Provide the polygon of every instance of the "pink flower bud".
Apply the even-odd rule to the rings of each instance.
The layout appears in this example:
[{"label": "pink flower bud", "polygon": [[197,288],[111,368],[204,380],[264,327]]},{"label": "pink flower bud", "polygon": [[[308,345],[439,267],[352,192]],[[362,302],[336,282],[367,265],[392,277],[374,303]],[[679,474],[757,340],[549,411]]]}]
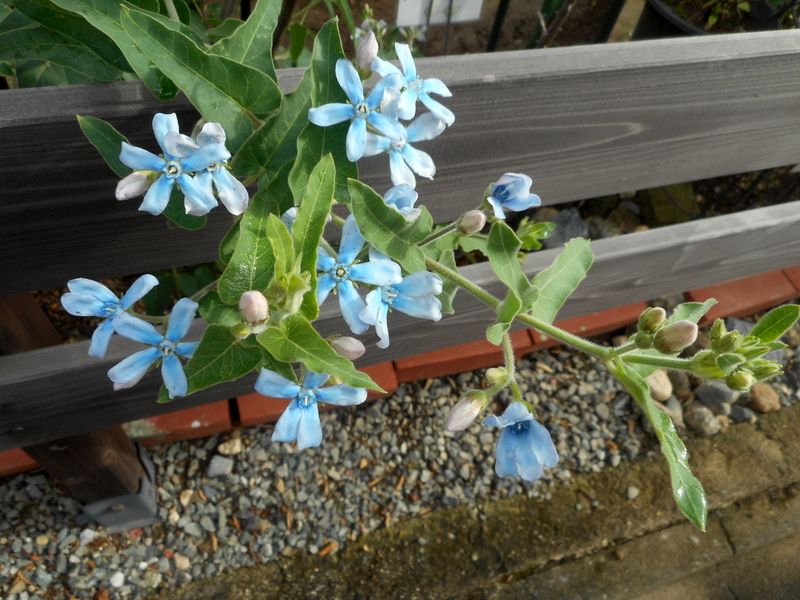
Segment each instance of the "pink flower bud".
[{"label": "pink flower bud", "polygon": [[151,179],[145,174],[136,170],[118,182],[116,189],[116,199],[121,201],[133,198],[143,194],[147,191],[152,183]]},{"label": "pink flower bud", "polygon": [[365,70],[369,70],[371,64],[378,54],[379,48],[377,40],[375,35],[372,31],[368,31],[367,33],[361,36],[356,53],[356,63],[359,69]]},{"label": "pink flower bud", "polygon": [[446,430],[453,432],[462,431],[471,425],[481,412],[487,399],[484,392],[477,390],[470,390],[461,398],[451,410],[446,420]]},{"label": "pink flower bud", "polygon": [[359,340],[355,338],[347,336],[337,337],[331,340],[331,345],[338,354],[350,360],[355,360],[361,357],[366,351],[364,344]]},{"label": "pink flower bud", "polygon": [[485,213],[479,210],[471,210],[462,214],[459,218],[456,225],[459,232],[465,235],[471,235],[480,232],[486,224],[487,219]]},{"label": "pink flower bud", "polygon": [[269,317],[268,304],[267,300],[261,292],[252,290],[242,294],[239,303],[239,309],[242,316],[247,323],[262,323]]},{"label": "pink flower bud", "polygon": [[666,326],[657,332],[653,339],[653,345],[659,352],[666,353],[673,353],[681,351],[694,343],[697,338],[698,332],[698,328],[696,324],[686,320],[681,320]]}]

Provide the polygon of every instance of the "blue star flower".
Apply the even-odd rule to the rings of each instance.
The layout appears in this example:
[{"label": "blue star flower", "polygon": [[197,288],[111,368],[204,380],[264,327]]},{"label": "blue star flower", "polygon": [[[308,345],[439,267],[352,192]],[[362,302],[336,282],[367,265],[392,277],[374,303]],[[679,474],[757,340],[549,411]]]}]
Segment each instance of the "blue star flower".
[{"label": "blue star flower", "polygon": [[504,209],[514,212],[518,212],[541,205],[541,200],[538,195],[530,193],[530,188],[533,180],[525,174],[506,173],[495,183],[487,199],[492,208],[497,219],[505,219]]},{"label": "blue star flower", "polygon": [[307,373],[302,386],[287,379],[274,371],[261,369],[254,388],[263,396],[291,399],[292,401],[277,422],[271,439],[275,442],[288,442],[297,441],[298,448],[302,449],[319,446],[323,438],[317,403],[322,402],[339,406],[356,405],[364,402],[367,396],[367,389],[353,387],[343,384],[321,387],[331,376],[312,372]]},{"label": "blue star flower", "polygon": [[362,321],[370,325],[374,325],[379,338],[378,347],[385,348],[389,346],[388,313],[391,308],[413,317],[435,321],[442,319],[441,302],[436,296],[442,292],[442,281],[437,275],[422,271],[407,276],[399,283],[381,287],[368,292],[366,300],[366,306],[359,315]]},{"label": "blue star flower", "polygon": [[[196,173],[195,179],[198,183],[209,195],[213,195],[213,191],[215,187],[219,199],[232,215],[241,215],[246,209],[249,202],[249,194],[243,184],[232,175],[226,166],[228,160],[222,160],[210,164]],[[225,148],[226,138],[225,131],[219,123],[205,123],[195,141],[190,137],[174,131],[169,132],[165,138],[165,146],[168,153],[178,157],[187,157],[205,148],[220,145]],[[193,214],[191,206],[187,202],[186,209],[188,213]]]},{"label": "blue star flower", "polygon": [[495,471],[499,477],[511,477],[518,476],[527,481],[533,481],[542,477],[543,467],[553,468],[558,462],[558,456],[549,433],[546,428],[534,420],[533,416],[522,403],[513,402],[500,417],[493,415],[484,419],[484,424],[502,429],[497,445]]},{"label": "blue star flower", "polygon": [[435,165],[432,159],[428,154],[413,147],[412,142],[431,140],[441,134],[445,127],[444,123],[432,113],[425,113],[413,121],[401,137],[391,139],[386,137],[368,133],[366,139],[365,156],[372,156],[385,152],[389,152],[391,178],[394,185],[406,184],[413,189],[416,184],[414,173],[427,178],[432,179],[436,171]]},{"label": "blue star flower", "polygon": [[93,333],[88,355],[97,358],[104,358],[110,340],[115,330],[115,324],[124,313],[158,284],[158,279],[152,275],[147,274],[138,278],[120,299],[107,287],[93,280],[82,278],[70,280],[67,285],[70,291],[61,297],[62,306],[71,314],[77,316],[89,316],[105,318]]},{"label": "blue star flower", "polygon": [[400,75],[404,78],[405,84],[396,100],[396,113],[402,119],[406,120],[414,117],[416,110],[416,102],[418,98],[434,115],[448,126],[452,125],[455,119],[454,113],[431,97],[431,93],[450,98],[453,94],[441,80],[434,78],[423,79],[418,75],[411,51],[407,44],[395,43],[395,49],[402,68],[402,72],[396,67],[383,59],[377,58],[372,62],[372,70],[384,77],[392,75]]},{"label": "blue star flower", "polygon": [[169,133],[179,133],[177,115],[157,113],[153,119],[153,128],[155,137],[165,156],[158,156],[146,150],[123,142],[119,158],[122,163],[135,170],[161,173],[150,186],[139,209],[154,215],[162,213],[168,204],[173,186],[177,184],[185,196],[185,205],[187,213],[197,215],[205,214],[217,205],[215,198],[200,182],[191,175],[230,158],[230,154],[223,144],[216,143],[208,144],[189,154],[179,155],[170,153],[166,144]]},{"label": "blue star flower", "polygon": [[398,283],[402,280],[402,273],[399,265],[389,260],[372,261],[357,263],[355,261],[365,242],[352,215],[346,219],[342,232],[342,236],[337,257],[332,257],[322,249],[318,250],[317,269],[321,272],[318,277],[316,294],[318,305],[322,305],[334,287],[338,293],[341,312],[350,329],[357,334],[365,333],[369,326],[358,317],[365,305],[353,282],[360,282],[377,286],[383,286]]},{"label": "blue star flower", "polygon": [[188,298],[183,298],[176,303],[170,316],[165,336],[150,324],[127,314],[121,315],[115,325],[118,334],[153,347],[135,353],[123,360],[108,371],[108,376],[114,384],[114,390],[130,388],[140,381],[153,364],[161,359],[161,373],[170,398],[186,395],[189,384],[178,356],[190,359],[200,342],[179,342],[187,334],[195,315],[198,304]]},{"label": "blue star flower", "polygon": [[384,195],[384,199],[387,205],[392,207],[403,216],[406,221],[411,222],[415,221],[421,213],[421,209],[414,206],[419,196],[409,184],[401,184],[391,188]]},{"label": "blue star flower", "polygon": [[316,125],[325,127],[351,120],[346,139],[346,151],[349,161],[356,162],[364,155],[368,123],[380,132],[392,138],[400,138],[404,132],[403,126],[396,120],[378,112],[386,87],[402,85],[402,80],[397,76],[385,77],[378,82],[369,95],[365,98],[361,80],[354,66],[347,59],[338,59],[335,70],[337,80],[351,103],[331,103],[310,109],[308,115],[309,120]]}]

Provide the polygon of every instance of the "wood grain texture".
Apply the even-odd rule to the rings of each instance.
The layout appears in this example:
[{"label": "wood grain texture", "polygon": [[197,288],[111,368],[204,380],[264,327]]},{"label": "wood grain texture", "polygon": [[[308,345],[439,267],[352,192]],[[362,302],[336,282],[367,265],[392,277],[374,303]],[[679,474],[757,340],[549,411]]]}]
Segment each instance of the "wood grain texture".
[{"label": "wood grain texture", "polygon": [[[435,182],[420,181],[420,199],[441,222],[473,206],[486,185],[505,171],[522,171],[535,177],[535,190],[550,204],[702,178],[800,162],[800,78],[796,77],[800,54],[800,31],[783,31],[423,59],[419,60],[419,72],[444,79],[455,95],[446,102],[458,116],[455,125],[437,140],[419,145],[434,157],[439,170]],[[2,148],[0,210],[0,293],[55,287],[76,276],[99,277],[138,273],[215,259],[217,244],[231,219],[218,208],[204,231],[192,233],[169,229],[163,220],[138,213],[136,200],[118,204],[113,198],[116,180],[79,131],[74,114],[90,114],[109,120],[135,143],[153,148],[150,120],[155,111],[176,111],[188,130],[194,112],[184,99],[160,104],[137,82],[90,86],[0,91],[0,143]],[[364,179],[382,192],[389,186],[387,158],[375,157],[359,163]],[[299,69],[280,72],[282,86],[288,90],[299,80]]]},{"label": "wood grain texture", "polygon": [[[601,240],[591,243],[597,259],[588,277],[559,314],[560,319],[583,314],[796,264],[800,255],[800,201],[788,204],[760,209]],[[134,343],[116,338],[105,360],[95,361],[86,356],[88,341],[0,358],[0,450],[71,435],[142,417],[158,414],[252,391],[255,374],[164,406],[154,403],[160,383],[158,372],[152,373],[134,388],[113,393],[105,374],[112,365],[140,347]],[[397,313],[390,315],[391,346],[384,352],[370,345],[366,360],[373,364],[481,338],[492,316],[486,308],[461,291],[456,298],[456,314],[434,324],[412,319]],[[346,331],[334,301],[325,302],[318,326],[325,335]],[[501,286],[486,263],[462,268],[462,273],[500,295]],[[526,274],[533,275],[550,265],[558,250],[549,250],[529,255],[525,263]],[[199,339],[203,324],[198,321],[187,339]]]}]

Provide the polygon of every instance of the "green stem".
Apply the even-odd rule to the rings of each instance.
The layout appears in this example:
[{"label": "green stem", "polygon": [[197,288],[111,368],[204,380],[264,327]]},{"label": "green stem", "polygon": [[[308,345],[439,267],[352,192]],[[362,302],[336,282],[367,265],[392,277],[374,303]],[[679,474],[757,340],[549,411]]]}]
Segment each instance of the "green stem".
[{"label": "green stem", "polygon": [[338,252],[332,248],[332,247],[324,238],[320,238],[320,246],[321,246],[331,255],[329,256],[336,257],[338,254]]},{"label": "green stem", "polygon": [[135,317],[148,322],[156,324],[163,324],[168,320],[168,316],[153,316],[137,312],[131,309],[130,308],[127,312]]},{"label": "green stem", "polygon": [[637,349],[635,342],[630,341],[617,347],[615,347],[610,351],[611,356],[619,356],[631,351]]},{"label": "green stem", "polygon": [[619,357],[626,363],[640,364],[676,370],[694,371],[691,359],[686,359],[668,356],[650,355],[632,353]]},{"label": "green stem", "polygon": [[331,212],[331,216],[332,222],[341,227],[343,227],[345,223],[345,219]]},{"label": "green stem", "polygon": [[420,242],[419,241],[419,246],[424,246],[456,230],[456,221],[449,224],[430,234]]},{"label": "green stem", "polygon": [[171,20],[178,22],[181,22],[175,6],[172,0],[164,0],[168,15]]},{"label": "green stem", "polygon": [[505,368],[511,381],[514,381],[515,369],[515,359],[511,339],[509,333],[504,333],[502,340],[502,345],[504,358]]},{"label": "green stem", "polygon": [[201,299],[211,291],[215,289],[218,283],[218,280],[215,280],[201,288],[194,293],[190,298],[192,300],[196,302]]}]

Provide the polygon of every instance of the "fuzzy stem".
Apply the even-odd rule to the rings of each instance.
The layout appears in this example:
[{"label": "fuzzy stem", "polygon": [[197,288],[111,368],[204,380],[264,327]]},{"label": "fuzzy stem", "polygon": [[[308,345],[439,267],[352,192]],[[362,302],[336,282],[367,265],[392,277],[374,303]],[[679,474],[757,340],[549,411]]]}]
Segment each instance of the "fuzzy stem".
[{"label": "fuzzy stem", "polygon": [[167,12],[170,19],[177,22],[180,22],[180,19],[176,9],[175,5],[172,0],[164,0]]},{"label": "fuzzy stem", "polygon": [[669,369],[678,370],[693,371],[692,360],[667,356],[650,355],[631,353],[620,357],[625,363],[640,364]]}]

